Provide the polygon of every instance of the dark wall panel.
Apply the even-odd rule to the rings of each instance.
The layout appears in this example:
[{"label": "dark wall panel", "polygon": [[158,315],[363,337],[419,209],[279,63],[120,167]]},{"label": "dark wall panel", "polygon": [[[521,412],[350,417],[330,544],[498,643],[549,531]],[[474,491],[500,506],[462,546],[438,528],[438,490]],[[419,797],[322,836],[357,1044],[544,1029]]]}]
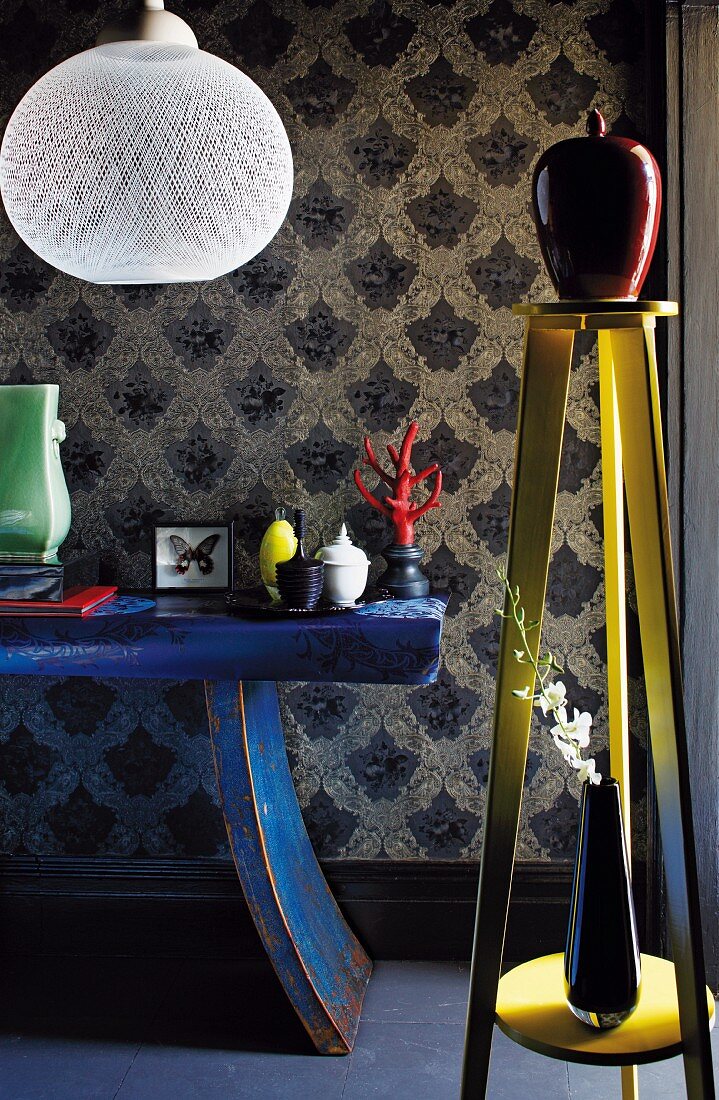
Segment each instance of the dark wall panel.
[{"label": "dark wall panel", "polygon": [[[305,505],[314,539],[333,534],[346,516],[356,538],[376,558],[387,536],[350,481],[365,430],[383,445],[414,415],[422,425],[417,461],[437,458],[445,469],[444,506],[418,528],[433,584],[454,590],[439,684],[414,690],[291,686],[283,691],[283,707],[296,784],[313,841],[324,858],[474,860],[480,849],[497,635],[495,567],[504,553],[522,332],[508,308],[517,297],[550,295],[529,212],[529,181],[536,158],[551,142],[582,132],[587,109],[597,105],[623,133],[642,120],[642,18],[630,0],[426,2],[422,0],[259,0],[251,5],[210,1],[173,6],[191,21],[202,45],[246,69],[272,98],[286,123],[296,158],[295,194],[287,222],[267,250],[240,270],[211,284],[121,288],[84,284],[51,270],[19,244],[5,219],[0,226],[0,377],[7,381],[59,381],[68,437],[62,451],[75,509],[70,545],[101,551],[119,584],[149,584],[148,524],[155,520],[236,517],[239,577],[254,582],[259,541],[276,503]],[[0,685],[0,844],[6,853],[175,857],[226,854],[198,685],[21,681]],[[597,384],[592,348],[585,344],[573,378],[546,631],[548,643],[566,662],[571,703],[594,712],[603,746],[605,725]],[[4,0],[0,34],[1,118],[48,66],[91,44],[99,25],[119,6],[70,1]],[[539,728],[531,744],[518,857],[562,862],[572,857],[578,793]],[[638,711],[632,730],[639,754],[645,726]]]}]

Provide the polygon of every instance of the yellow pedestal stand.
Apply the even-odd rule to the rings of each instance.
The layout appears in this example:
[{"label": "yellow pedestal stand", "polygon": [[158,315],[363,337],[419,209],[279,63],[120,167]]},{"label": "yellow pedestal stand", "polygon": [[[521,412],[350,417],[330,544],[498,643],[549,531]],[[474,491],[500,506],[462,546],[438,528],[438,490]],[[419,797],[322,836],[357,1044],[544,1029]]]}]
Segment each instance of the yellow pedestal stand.
[{"label": "yellow pedestal stand", "polygon": [[[674,965],[644,955],[641,1003],[633,1017],[613,1032],[594,1033],[574,1019],[565,1004],[560,955],[535,960],[499,979],[525,771],[532,705],[511,695],[527,684],[527,666],[513,659],[521,640],[511,619],[503,619],[470,990],[462,1086],[462,1100],[485,1097],[494,1021],[512,1038],[543,1053],[564,1059],[622,1066],[623,1100],[638,1096],[636,1064],[683,1053],[689,1100],[715,1100],[708,1027],[714,1005],[705,986],[691,805],[654,334],[655,317],[676,315],[677,304],[664,302],[588,301],[514,306],[526,319],[507,568],[510,583],[519,587],[527,618],[542,621],[574,336],[582,329],[598,331],[599,351],[611,773],[621,785],[625,832],[630,837],[624,562],[624,487],[626,492],[667,889],[667,903]],[[536,656],[542,626],[529,635]]]}]

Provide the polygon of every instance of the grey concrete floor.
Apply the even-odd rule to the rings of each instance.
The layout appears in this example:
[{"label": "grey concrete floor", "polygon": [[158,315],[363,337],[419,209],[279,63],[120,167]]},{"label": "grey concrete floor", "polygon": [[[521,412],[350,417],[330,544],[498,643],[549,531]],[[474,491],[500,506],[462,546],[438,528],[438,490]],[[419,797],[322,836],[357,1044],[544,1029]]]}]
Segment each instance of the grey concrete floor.
[{"label": "grey concrete floor", "polygon": [[[378,962],[366,998],[355,1050],[346,1058],[317,1057],[265,961],[172,960],[33,958],[6,961],[2,967],[0,1015],[0,1100],[174,1100],[256,1098],[260,1100],[358,1100],[385,1096],[397,1100],[454,1100],[458,1094],[468,967],[457,963]],[[489,1100],[607,1100],[620,1097],[619,1071],[569,1065],[528,1052],[495,1032]],[[640,1093],[649,1100],[679,1100],[686,1096],[680,1059],[640,1068]],[[713,1039],[716,1076],[719,1065],[719,1031]]]}]

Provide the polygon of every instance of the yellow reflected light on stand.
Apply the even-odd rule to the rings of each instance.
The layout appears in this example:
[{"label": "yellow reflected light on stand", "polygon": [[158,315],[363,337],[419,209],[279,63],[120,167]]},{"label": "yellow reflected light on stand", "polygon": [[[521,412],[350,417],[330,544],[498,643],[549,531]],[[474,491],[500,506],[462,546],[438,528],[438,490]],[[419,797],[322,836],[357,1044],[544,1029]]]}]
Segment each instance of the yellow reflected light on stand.
[{"label": "yellow reflected light on stand", "polygon": [[[499,984],[497,1006],[497,1024],[504,1033],[523,1046],[550,1057],[596,1065],[621,1066],[646,1063],[679,1055],[682,1051],[674,967],[673,963],[642,953],[642,989],[638,1005],[632,1016],[618,1027],[606,1030],[592,1029],[580,1022],[568,1009],[564,989],[563,954],[554,954],[535,959],[513,969],[503,976]],[[709,1025],[714,1026],[715,1009],[712,992],[706,988]]]}]

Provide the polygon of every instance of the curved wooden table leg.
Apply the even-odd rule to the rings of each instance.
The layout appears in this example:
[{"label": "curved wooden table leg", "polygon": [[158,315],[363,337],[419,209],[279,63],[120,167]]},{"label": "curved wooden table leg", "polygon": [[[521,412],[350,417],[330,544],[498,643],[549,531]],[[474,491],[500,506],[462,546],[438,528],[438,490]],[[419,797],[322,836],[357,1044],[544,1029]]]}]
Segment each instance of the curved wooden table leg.
[{"label": "curved wooden table leg", "polygon": [[234,861],[255,925],[283,987],[320,1054],[344,1054],[352,1051],[364,993],[373,965],[343,919],[318,864],[304,826],[287,761],[275,683],[269,682],[205,681],[205,691],[218,788]]}]

